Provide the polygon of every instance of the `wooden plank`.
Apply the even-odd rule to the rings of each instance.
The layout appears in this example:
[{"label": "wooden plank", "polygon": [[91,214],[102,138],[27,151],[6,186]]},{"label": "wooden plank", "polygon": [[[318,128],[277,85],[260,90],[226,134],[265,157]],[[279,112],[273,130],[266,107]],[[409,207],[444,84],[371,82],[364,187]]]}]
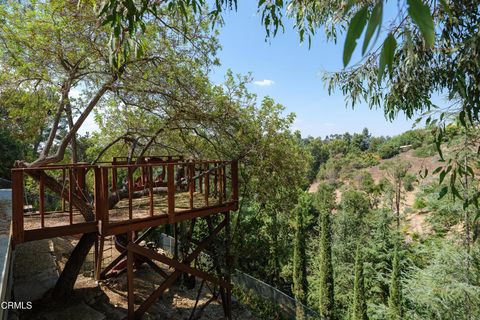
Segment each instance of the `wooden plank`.
[{"label": "wooden plank", "polygon": [[103,235],[114,235],[128,232],[129,231],[137,231],[145,229],[151,227],[167,224],[169,223],[168,216],[166,213],[161,215],[157,215],[153,217],[141,218],[133,219],[128,221],[114,222],[109,223],[108,227],[103,230]]},{"label": "wooden plank", "polygon": [[15,245],[21,243],[25,241],[24,236],[24,202],[23,198],[24,194],[24,190],[23,171],[12,170],[11,174],[12,180],[12,226],[14,242],[12,243]]},{"label": "wooden plank", "polygon": [[81,234],[86,233],[97,232],[97,222],[93,221],[91,222],[77,223],[77,224],[61,226],[42,228],[44,229],[26,230],[24,232],[24,242],[31,241],[59,237],[63,236]]},{"label": "wooden plank", "polygon": [[135,253],[150,259],[159,261],[172,267],[177,270],[181,270],[182,271],[206,280],[210,282],[221,286],[225,288],[232,288],[231,284],[221,279],[219,279],[201,270],[194,268],[187,264],[184,264],[178,261],[179,260],[172,259],[164,255],[145,248],[136,244],[128,244],[127,250]]},{"label": "wooden plank", "polygon": [[45,210],[45,174],[43,171],[39,171],[40,178],[39,183],[39,210],[40,216],[41,228],[45,228],[45,216],[44,218]]},{"label": "wooden plank", "polygon": [[200,208],[186,211],[178,212],[175,217],[174,222],[179,222],[192,219],[194,218],[198,218],[220,213],[233,210],[235,207],[235,202],[227,202],[220,205],[213,206],[204,208]]}]

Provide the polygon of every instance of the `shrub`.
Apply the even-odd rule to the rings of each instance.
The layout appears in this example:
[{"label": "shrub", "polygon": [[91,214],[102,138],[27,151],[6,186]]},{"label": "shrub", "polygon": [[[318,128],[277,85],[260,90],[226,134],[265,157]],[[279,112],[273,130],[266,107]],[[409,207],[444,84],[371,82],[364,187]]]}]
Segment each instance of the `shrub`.
[{"label": "shrub", "polygon": [[403,179],[403,181],[404,187],[406,191],[413,191],[414,189],[414,185],[413,185],[416,180],[417,180],[415,175],[408,173],[407,173]]},{"label": "shrub", "polygon": [[416,197],[418,198],[415,198],[413,206],[414,209],[419,210],[426,208],[427,204],[425,200],[422,198]]},{"label": "shrub", "polygon": [[399,149],[398,147],[393,145],[390,143],[386,143],[382,145],[381,145],[378,150],[378,155],[383,159],[387,159],[391,158],[396,155],[399,154]]},{"label": "shrub", "polygon": [[426,145],[414,150],[414,155],[417,157],[424,158],[436,155],[437,153],[435,146],[430,144],[431,145]]}]

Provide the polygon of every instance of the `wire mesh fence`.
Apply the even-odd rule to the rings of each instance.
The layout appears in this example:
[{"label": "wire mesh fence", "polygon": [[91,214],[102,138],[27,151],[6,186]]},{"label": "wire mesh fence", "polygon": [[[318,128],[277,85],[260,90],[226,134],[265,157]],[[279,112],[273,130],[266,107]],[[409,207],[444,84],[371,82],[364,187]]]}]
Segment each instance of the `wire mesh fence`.
[{"label": "wire mesh fence", "polygon": [[[235,274],[231,276],[233,283],[241,287],[245,290],[250,290],[257,295],[274,305],[279,307],[285,317],[289,319],[297,319],[297,314],[302,314],[303,319],[319,319],[321,318],[319,314],[283,292],[270,285],[239,270],[235,270]],[[175,243],[174,238],[163,233],[159,237],[160,242],[159,246],[165,251],[173,254]]]}]

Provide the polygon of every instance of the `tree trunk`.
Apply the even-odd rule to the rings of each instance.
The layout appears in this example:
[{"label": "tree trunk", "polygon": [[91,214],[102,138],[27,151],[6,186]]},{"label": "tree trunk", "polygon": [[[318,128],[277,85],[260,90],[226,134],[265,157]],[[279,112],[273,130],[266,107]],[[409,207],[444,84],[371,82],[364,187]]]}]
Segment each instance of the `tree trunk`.
[{"label": "tree trunk", "polygon": [[64,300],[70,296],[72,292],[79,273],[84,262],[90,250],[95,243],[96,235],[95,233],[86,233],[88,234],[83,234],[80,240],[72,252],[52,292],[52,297],[56,300]]},{"label": "tree trunk", "polygon": [[[78,154],[76,133],[74,133],[71,140],[70,145],[71,143],[72,160],[71,158],[72,163],[77,163],[78,161]],[[68,102],[65,109],[67,115],[69,128],[71,130],[75,129],[74,128],[74,124],[72,111],[71,104]]]}]

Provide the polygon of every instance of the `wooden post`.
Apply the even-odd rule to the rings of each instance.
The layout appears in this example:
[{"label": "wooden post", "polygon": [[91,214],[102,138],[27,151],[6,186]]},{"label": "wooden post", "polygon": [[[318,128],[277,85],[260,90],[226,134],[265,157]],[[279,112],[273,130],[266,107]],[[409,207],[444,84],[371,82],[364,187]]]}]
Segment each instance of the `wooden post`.
[{"label": "wooden post", "polygon": [[101,168],[97,166],[97,167],[94,168],[94,202],[95,218],[98,223],[99,223],[98,228],[99,226],[99,233],[102,233],[102,231],[103,225],[102,227],[104,217],[103,216],[103,204],[102,202],[104,201],[102,191],[102,175]]},{"label": "wooden post", "polygon": [[24,242],[24,199],[23,201],[24,194],[24,190],[23,171],[19,170],[12,170],[11,174],[12,180],[12,225],[14,241],[14,244],[18,244]]},{"label": "wooden post", "polygon": [[221,169],[222,175],[222,197],[223,201],[227,201],[227,178],[226,173],[227,167],[227,163],[224,163],[224,165]]},{"label": "wooden post", "polygon": [[69,176],[69,192],[68,196],[69,210],[69,219],[70,225],[73,224],[73,207],[72,203],[73,195],[73,187],[74,189],[73,180],[73,168],[69,168],[68,174]]},{"label": "wooden post", "polygon": [[133,217],[133,210],[132,206],[133,190],[134,186],[133,181],[133,177],[132,168],[129,166],[127,170],[128,172],[128,196],[128,205],[129,219],[131,220]]},{"label": "wooden post", "polygon": [[[219,200],[219,204],[222,204],[223,202],[223,185],[222,168],[220,167],[216,169],[217,183],[217,188]],[[218,163],[217,165],[219,165]]]},{"label": "wooden post", "polygon": [[108,184],[109,180],[108,175],[108,168],[106,167],[102,167],[101,170],[101,177],[102,175],[101,184],[101,194],[103,199],[102,204],[102,230],[103,230],[108,227],[109,221],[109,204],[108,199],[109,195]]},{"label": "wooden post", "polygon": [[[62,212],[65,212],[66,210],[66,202],[63,191],[62,192],[61,198],[62,200]],[[66,173],[66,169],[64,167],[62,170],[62,180],[63,188],[65,188]]]},{"label": "wooden post", "polygon": [[84,197],[83,193],[86,187],[86,171],[84,167],[77,167],[76,170],[77,191],[77,195],[83,199]]},{"label": "wooden post", "polygon": [[154,183],[153,178],[153,167],[151,164],[148,168],[149,174],[149,192],[150,210],[150,216],[153,216],[154,212],[154,200],[153,187]]},{"label": "wooden post", "polygon": [[44,214],[45,216],[45,173],[41,170],[39,170],[40,177],[39,184],[39,209],[41,224],[41,228],[45,228],[45,219]]},{"label": "wooden post", "polygon": [[174,172],[175,168],[173,163],[169,163],[167,166],[167,186],[168,206],[167,210],[168,214],[169,222],[173,223],[175,216],[175,177]]},{"label": "wooden post", "polygon": [[116,158],[113,158],[113,160],[112,164],[114,167],[112,169],[112,192],[118,191],[117,190],[117,168],[115,167],[116,163]]}]

